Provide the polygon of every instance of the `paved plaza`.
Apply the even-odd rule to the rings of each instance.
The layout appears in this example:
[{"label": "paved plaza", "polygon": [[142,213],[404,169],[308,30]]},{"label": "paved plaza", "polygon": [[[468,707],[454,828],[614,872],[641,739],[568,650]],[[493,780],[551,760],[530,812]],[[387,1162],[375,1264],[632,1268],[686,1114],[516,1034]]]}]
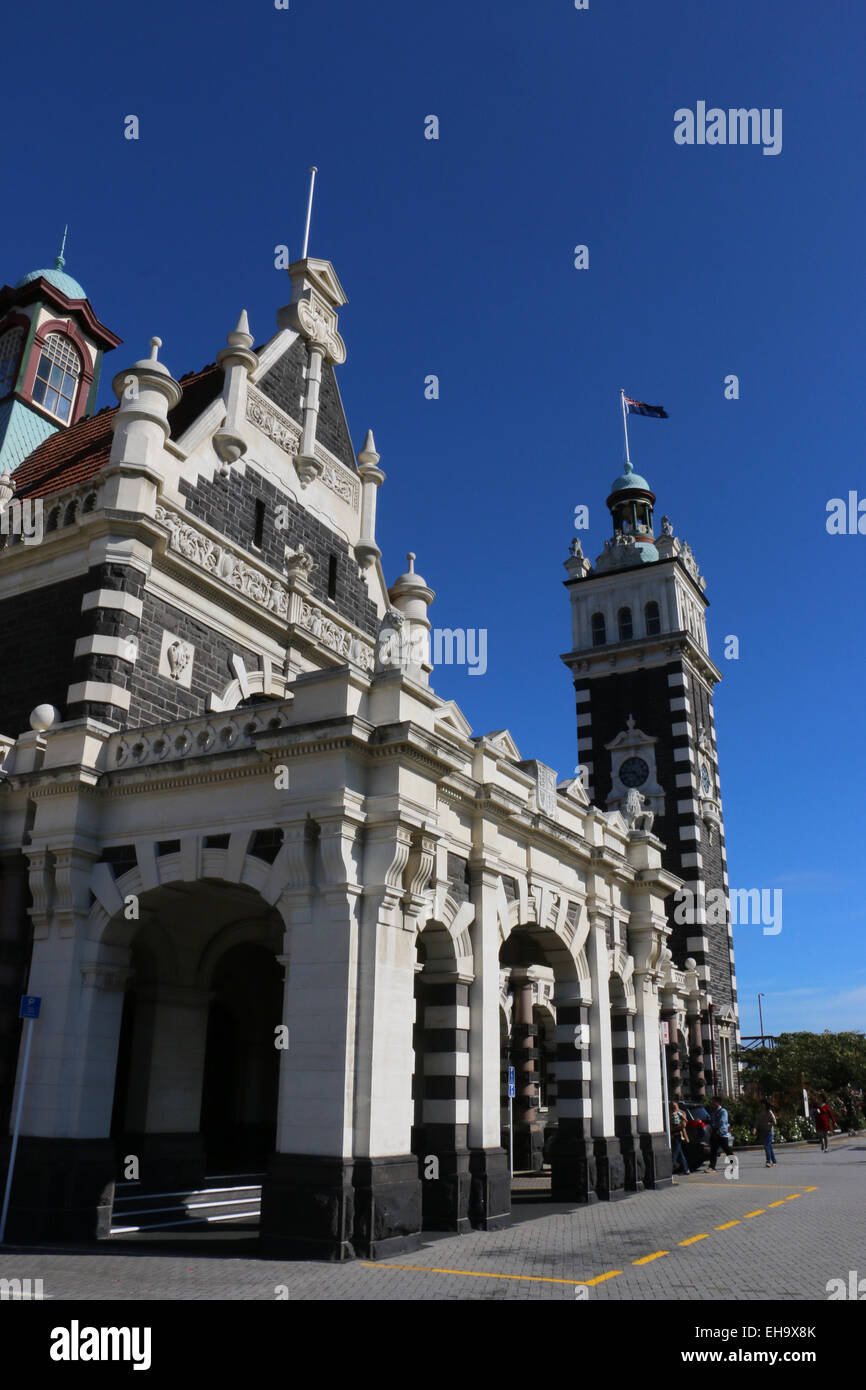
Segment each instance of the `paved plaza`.
[{"label": "paved plaza", "polygon": [[488,1300],[492,1299],[641,1300],[828,1300],[827,1281],[866,1275],[866,1237],[863,1217],[866,1153],[866,1135],[835,1139],[826,1157],[813,1145],[779,1146],[777,1169],[766,1170],[762,1154],[752,1149],[738,1156],[737,1178],[706,1174],[679,1179],[674,1188],[586,1208],[534,1200],[531,1188],[518,1189],[512,1226],[503,1232],[426,1238],[422,1250],[377,1263],[357,1261],[342,1265],[260,1257],[250,1233],[208,1235],[176,1244],[107,1246],[84,1250],[7,1250],[0,1255],[0,1278],[42,1278],[45,1299],[124,1300]]}]

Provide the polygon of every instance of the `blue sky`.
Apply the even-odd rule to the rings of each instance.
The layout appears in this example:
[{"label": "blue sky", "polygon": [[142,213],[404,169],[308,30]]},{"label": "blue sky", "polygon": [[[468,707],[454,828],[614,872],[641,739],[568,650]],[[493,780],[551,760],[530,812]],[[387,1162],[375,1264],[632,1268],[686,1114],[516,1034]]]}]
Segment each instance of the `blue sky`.
[{"label": "blue sky", "polygon": [[[269,337],[289,287],[273,262],[277,243],[299,252],[308,164],[320,167],[310,253],[332,258],[350,300],[340,319],[349,354],[339,379],[356,448],[372,424],[388,480],[380,495],[379,539],[389,580],[402,571],[408,548],[437,594],[435,624],[488,629],[488,673],[440,669],[437,689],[458,700],[477,732],[509,726],[521,750],[570,774],[576,761],[573,693],[559,654],[569,647],[568,599],[560,584],[576,503],[590,505],[589,555],[596,556],[609,529],[603,501],[623,459],[618,389],[668,408],[669,421],[633,420],[631,453],[708,577],[710,650],[725,676],[715,702],[731,886],[784,889],[782,933],[744,926],[735,937],[743,1032],[756,1033],[759,989],[767,1030],[863,1027],[866,1020],[866,911],[857,889],[863,839],[864,536],[826,534],[827,500],[866,489],[862,436],[864,10],[841,0],[736,0],[714,7],[626,0],[576,11],[571,0],[440,0],[435,4],[325,0],[197,4],[156,1],[143,12],[98,1],[76,11],[51,0],[4,16],[7,214],[0,226],[0,277],[8,281],[51,261],[68,220],[67,270],[85,284],[97,314],[126,341],[107,361],[100,404],[111,403],[110,379],[158,333],[175,376],[213,360],[243,306],[259,343]],[[776,157],[751,146],[678,146],[673,139],[675,109],[709,106],[783,109],[783,147]],[[739,636],[740,660],[723,660],[725,635]],[[126,115],[139,115],[140,140],[122,138]],[[738,374],[740,400],[724,400],[724,377]],[[440,117],[440,140],[424,140],[426,115]],[[574,269],[574,245],[589,246],[589,270]],[[424,400],[424,378],[439,375],[440,399]]]}]

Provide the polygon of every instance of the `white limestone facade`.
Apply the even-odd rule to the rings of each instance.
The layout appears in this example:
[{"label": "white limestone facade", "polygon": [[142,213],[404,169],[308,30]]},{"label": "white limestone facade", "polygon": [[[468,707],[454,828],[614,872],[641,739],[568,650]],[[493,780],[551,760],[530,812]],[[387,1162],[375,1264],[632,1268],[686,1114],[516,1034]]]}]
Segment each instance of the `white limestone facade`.
[{"label": "white limestone facade", "polygon": [[[11,543],[0,551],[0,621],[20,636],[22,668],[9,681],[0,716],[0,903],[21,987],[43,999],[30,1057],[9,1238],[95,1238],[109,1233],[114,1189],[133,1156],[144,1192],[195,1185],[220,1162],[262,1169],[262,1238],[337,1259],[412,1249],[424,1229],[497,1229],[510,1215],[506,1068],[515,1067],[514,1150],[520,1168],[550,1167],[553,1198],[608,1201],[671,1181],[658,1027],[663,1006],[683,1021],[701,1016],[699,973],[672,965],[666,902],[682,880],[663,866],[663,841],[627,809],[593,806],[582,783],[523,756],[506,730],[477,735],[457,706],[431,684],[428,610],[435,596],[413,564],[388,588],[376,536],[376,499],[385,477],[371,432],[354,460],[333,373],[347,355],[337,322],[345,297],[331,263],[310,258],[291,268],[292,294],[273,337],[256,351],[243,313],[212,371],[176,381],[160,358],[161,344],[114,379],[118,409],[79,423],[86,476],[65,476],[54,438],[21,465],[15,491],[43,499],[47,527],[40,547]],[[7,1015],[5,1026],[5,1114],[14,1114],[18,1028]],[[7,967],[6,1006],[17,990]]]}]

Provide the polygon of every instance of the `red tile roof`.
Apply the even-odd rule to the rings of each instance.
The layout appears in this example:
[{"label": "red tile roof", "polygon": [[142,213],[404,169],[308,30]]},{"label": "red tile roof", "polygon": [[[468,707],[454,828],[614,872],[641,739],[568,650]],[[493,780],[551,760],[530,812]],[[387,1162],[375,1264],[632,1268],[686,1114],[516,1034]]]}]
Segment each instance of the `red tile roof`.
[{"label": "red tile roof", "polygon": [[[55,493],[92,477],[108,463],[113,436],[112,425],[118,406],[104,408],[94,416],[84,418],[68,429],[60,429],[30,454],[13,474],[16,496],[42,497]],[[172,438],[179,438],[219,393],[222,387],[222,370],[211,364],[180,379],[184,394],[179,404],[168,415]]]}]

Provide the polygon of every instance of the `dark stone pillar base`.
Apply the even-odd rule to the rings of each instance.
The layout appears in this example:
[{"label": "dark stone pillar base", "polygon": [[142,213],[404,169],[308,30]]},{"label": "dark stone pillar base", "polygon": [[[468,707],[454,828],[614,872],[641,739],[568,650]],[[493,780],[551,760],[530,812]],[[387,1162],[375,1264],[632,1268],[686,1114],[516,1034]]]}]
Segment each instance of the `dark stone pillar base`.
[{"label": "dark stone pillar base", "polygon": [[627,1195],[625,1187],[625,1165],[620,1146],[620,1140],[616,1138],[594,1138],[593,1146],[597,1167],[597,1194],[600,1200],[609,1201],[621,1199]]},{"label": "dark stone pillar base", "polygon": [[[6,1243],[30,1244],[51,1241],[88,1242],[109,1237],[116,1170],[113,1145],[110,1139],[65,1139],[22,1136],[19,1141],[6,1233]],[[7,1137],[0,1148],[0,1167],[5,1183],[11,1140]]]},{"label": "dark stone pillar base", "polygon": [[352,1232],[355,1210],[352,1161],[318,1156],[278,1154],[271,1156],[262,1189],[260,1235],[262,1243],[311,1258],[342,1260],[353,1258]]},{"label": "dark stone pillar base", "polygon": [[124,1171],[127,1157],[134,1155],[139,1161],[139,1179],[142,1192],[178,1191],[193,1190],[202,1186],[206,1173],[206,1164],[204,1142],[199,1132],[191,1133],[150,1133],[128,1134],[114,1141],[116,1160],[115,1174],[118,1182],[127,1181]]},{"label": "dark stone pillar base", "polygon": [[597,1189],[598,1169],[592,1141],[577,1134],[571,1135],[560,1129],[553,1139],[550,1148],[551,1180],[551,1199],[555,1201],[573,1201],[591,1205],[599,1200]]},{"label": "dark stone pillar base", "polygon": [[[468,1150],[427,1153],[418,1157],[418,1172],[421,1179],[422,1214],[422,1230],[449,1231],[465,1234],[471,1229],[469,1213],[471,1181]],[[434,1158],[438,1167],[438,1176],[428,1176]]]},{"label": "dark stone pillar base", "polygon": [[396,1254],[421,1248],[420,1234],[422,1222],[422,1195],[416,1155],[356,1159],[354,1164],[355,1216],[352,1241],[356,1254],[371,1259],[384,1259]]},{"label": "dark stone pillar base", "polygon": [[514,1135],[514,1164],[515,1172],[542,1172],[544,1162],[543,1155],[544,1137],[543,1130],[539,1124],[530,1128],[516,1127]]},{"label": "dark stone pillar base", "polygon": [[619,1141],[625,1169],[624,1185],[626,1192],[639,1192],[644,1190],[645,1182],[645,1158],[635,1135],[620,1135]]},{"label": "dark stone pillar base", "polygon": [[640,1135],[640,1148],[644,1156],[645,1170],[645,1187],[655,1189],[673,1186],[671,1150],[665,1134],[651,1134],[645,1133]]},{"label": "dark stone pillar base", "polygon": [[502,1147],[493,1149],[471,1149],[469,1162],[471,1178],[469,1216],[472,1228],[490,1231],[504,1229],[511,1224],[511,1178],[507,1153]]}]

